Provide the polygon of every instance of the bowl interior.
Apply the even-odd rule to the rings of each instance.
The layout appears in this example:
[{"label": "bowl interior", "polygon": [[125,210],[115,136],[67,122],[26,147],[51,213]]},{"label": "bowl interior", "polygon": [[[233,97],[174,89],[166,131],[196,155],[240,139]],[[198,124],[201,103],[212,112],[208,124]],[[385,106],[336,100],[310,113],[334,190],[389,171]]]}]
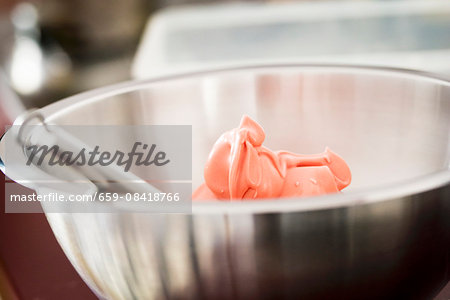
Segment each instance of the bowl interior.
[{"label": "bowl interior", "polygon": [[273,150],[285,150],[306,154],[322,152],[327,146],[344,158],[350,166],[353,176],[353,182],[345,191],[368,188],[381,187],[386,184],[398,183],[449,168],[450,86],[448,82],[411,73],[377,69],[329,67],[300,67],[291,66],[232,70],[177,77],[172,79],[143,82],[111,89],[103,93],[79,95],[45,108],[44,112],[51,121],[60,124],[80,125],[143,124],[192,124],[193,140],[193,189],[203,181],[203,169],[209,152],[216,139],[225,131],[237,127],[243,114],[248,114],[262,125],[266,133],[265,145]]}]

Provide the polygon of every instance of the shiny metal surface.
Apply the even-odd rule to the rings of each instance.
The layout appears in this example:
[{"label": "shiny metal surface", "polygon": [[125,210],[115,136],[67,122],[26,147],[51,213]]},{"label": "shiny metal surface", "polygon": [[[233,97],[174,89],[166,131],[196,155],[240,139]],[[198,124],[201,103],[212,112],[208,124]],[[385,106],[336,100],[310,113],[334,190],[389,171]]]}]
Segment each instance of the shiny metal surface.
[{"label": "shiny metal surface", "polygon": [[249,114],[265,127],[268,147],[303,153],[319,152],[327,145],[346,159],[352,169],[354,182],[343,194],[308,199],[270,200],[245,203],[194,204],[192,215],[157,215],[119,211],[115,214],[47,214],[48,219],[57,238],[70,260],[89,285],[102,297],[110,299],[276,299],[280,298],[295,299],[429,299],[449,280],[450,260],[450,173],[449,169],[450,81],[414,73],[395,70],[326,66],[274,66],[205,73],[153,81],[129,83],[72,97],[44,108],[43,112],[49,121],[61,124],[193,124],[193,180],[195,187],[201,182],[203,166],[210,148],[220,133],[237,125],[243,113]]}]

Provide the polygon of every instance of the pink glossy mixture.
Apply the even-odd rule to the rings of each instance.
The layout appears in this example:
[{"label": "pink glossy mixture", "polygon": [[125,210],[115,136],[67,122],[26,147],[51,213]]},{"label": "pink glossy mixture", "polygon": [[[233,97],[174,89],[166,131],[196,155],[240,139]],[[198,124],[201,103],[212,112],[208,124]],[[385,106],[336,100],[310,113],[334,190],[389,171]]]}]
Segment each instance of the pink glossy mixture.
[{"label": "pink glossy mixture", "polygon": [[351,172],[345,161],[339,156],[327,148],[322,154],[304,155],[283,151],[272,151],[262,145],[265,138],[265,134],[261,126],[249,117],[244,115],[239,127],[226,132],[219,137],[211,151],[204,170],[205,183],[200,186],[193,194],[193,200],[209,200],[216,199],[220,200],[243,199],[248,200],[262,198],[301,197],[319,195],[338,192],[350,184],[351,180]]}]

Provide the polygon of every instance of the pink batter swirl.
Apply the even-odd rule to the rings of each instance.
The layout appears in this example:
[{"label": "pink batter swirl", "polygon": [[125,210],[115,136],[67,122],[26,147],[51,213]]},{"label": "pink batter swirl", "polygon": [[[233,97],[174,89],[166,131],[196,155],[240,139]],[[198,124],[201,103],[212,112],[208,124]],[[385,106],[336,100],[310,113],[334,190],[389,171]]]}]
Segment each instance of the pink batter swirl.
[{"label": "pink batter swirl", "polygon": [[351,172],[345,161],[339,156],[327,148],[322,154],[304,155],[283,151],[274,152],[262,145],[265,138],[265,134],[261,126],[249,117],[244,115],[238,128],[233,129],[221,135],[214,145],[207,162],[204,171],[205,182],[193,194],[193,200],[208,200],[217,199],[221,200],[293,197],[301,197],[319,195],[338,192],[350,184],[351,180]]}]

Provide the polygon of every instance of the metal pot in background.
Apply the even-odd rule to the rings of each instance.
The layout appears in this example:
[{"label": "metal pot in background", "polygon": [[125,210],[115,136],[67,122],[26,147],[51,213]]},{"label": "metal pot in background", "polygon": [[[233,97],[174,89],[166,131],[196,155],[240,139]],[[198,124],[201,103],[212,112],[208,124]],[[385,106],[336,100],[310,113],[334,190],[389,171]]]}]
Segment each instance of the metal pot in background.
[{"label": "metal pot in background", "polygon": [[8,44],[0,46],[0,61],[4,67],[12,87],[23,100],[27,107],[40,107],[62,98],[79,92],[128,79],[131,60],[138,42],[146,18],[153,9],[151,1],[138,0],[124,1],[49,1],[21,2],[9,14],[10,23],[6,15],[0,21],[10,26],[4,37]]},{"label": "metal pot in background", "polygon": [[300,153],[315,153],[328,146],[346,159],[352,170],[354,183],[344,193],[313,198],[287,199],[241,202],[193,203],[193,214],[164,214],[132,213],[123,208],[111,214],[46,214],[54,233],[75,268],[100,297],[111,299],[149,299],[154,298],[207,299],[300,299],[430,299],[448,282],[450,246],[450,174],[449,167],[450,81],[415,72],[392,69],[356,67],[290,65],[224,70],[118,85],[78,95],[42,108],[48,122],[65,125],[156,124],[190,124],[193,128],[193,188],[202,182],[203,165],[214,141],[223,131],[235,127],[244,112],[256,119],[265,129],[267,137],[265,144],[272,149],[286,149]]}]

